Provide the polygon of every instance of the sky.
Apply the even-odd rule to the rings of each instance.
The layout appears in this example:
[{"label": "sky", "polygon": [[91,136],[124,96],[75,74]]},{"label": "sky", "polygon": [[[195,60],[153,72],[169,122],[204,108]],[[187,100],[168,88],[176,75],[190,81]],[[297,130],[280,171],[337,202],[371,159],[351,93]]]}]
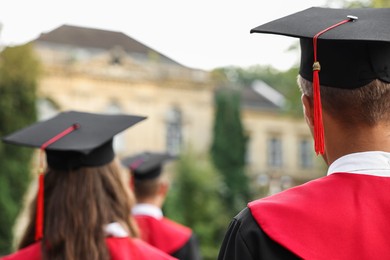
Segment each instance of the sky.
[{"label": "sky", "polygon": [[225,66],[234,66],[247,67],[255,65],[271,65],[278,69],[283,70],[290,68],[293,64],[297,63],[299,58],[299,51],[287,51],[290,46],[297,43],[296,39],[282,36],[258,34],[249,34],[250,29],[267,22],[313,6],[325,6],[327,0],[163,0],[112,0],[108,1],[94,0],[68,0],[64,1],[42,0],[4,0],[0,5],[0,22],[2,26],[0,33],[0,45],[12,45],[24,43],[35,39],[42,33],[48,32],[64,24],[122,32],[146,45],[188,67],[207,70]]}]

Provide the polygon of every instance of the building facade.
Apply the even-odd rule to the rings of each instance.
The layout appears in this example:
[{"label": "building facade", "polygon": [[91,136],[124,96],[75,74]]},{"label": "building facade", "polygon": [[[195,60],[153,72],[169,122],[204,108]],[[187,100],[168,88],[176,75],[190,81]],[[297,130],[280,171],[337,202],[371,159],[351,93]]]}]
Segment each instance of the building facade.
[{"label": "building facade", "polygon": [[255,192],[260,196],[276,193],[287,188],[306,182],[312,179],[317,178],[325,174],[325,166],[321,158],[317,158],[314,153],[312,137],[303,117],[298,118],[285,113],[284,108],[285,99],[281,94],[263,82],[257,81],[251,86],[244,89],[242,93],[242,119],[249,138],[247,150],[247,169]]},{"label": "building facade", "polygon": [[[119,155],[125,155],[145,149],[163,151],[167,151],[175,155],[179,153],[183,145],[191,142],[199,150],[205,150],[210,140],[212,117],[212,85],[207,72],[188,68],[183,66],[127,36],[120,33],[88,28],[83,28],[65,25],[39,37],[34,42],[35,49],[44,66],[44,75],[39,84],[39,114],[42,119],[49,117],[58,111],[77,110],[101,113],[122,113],[142,115],[148,117],[145,121],[137,125],[130,130],[116,138],[115,148]],[[105,39],[104,43],[97,44],[101,39]]]},{"label": "building facade", "polygon": [[[44,74],[39,84],[39,112],[41,119],[51,116],[59,111],[78,110],[102,113],[123,113],[147,116],[146,120],[116,138],[115,148],[120,157],[144,150],[168,151],[176,156],[187,144],[201,152],[208,152],[211,143],[214,112],[213,102],[215,87],[209,72],[186,67],[122,33],[67,25],[64,25],[54,30],[43,34],[33,41],[37,53],[44,67]],[[266,192],[274,193],[285,188],[320,176],[322,166],[314,156],[312,139],[303,118],[296,118],[286,115],[282,110],[284,98],[272,88],[260,81],[242,91],[241,99],[243,123],[249,137],[247,160],[249,173],[255,185],[268,187]]]}]

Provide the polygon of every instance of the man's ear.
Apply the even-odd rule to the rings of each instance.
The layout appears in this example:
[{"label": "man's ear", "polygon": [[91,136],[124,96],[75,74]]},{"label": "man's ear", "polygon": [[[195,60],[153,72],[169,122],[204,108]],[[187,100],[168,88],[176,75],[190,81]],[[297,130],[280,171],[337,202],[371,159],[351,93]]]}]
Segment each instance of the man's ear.
[{"label": "man's ear", "polygon": [[314,127],[314,112],[313,105],[311,99],[311,98],[304,94],[303,95],[302,93],[301,100],[303,107],[303,111],[305,119],[310,129],[313,129]]},{"label": "man's ear", "polygon": [[169,190],[169,182],[165,180],[164,180],[160,182],[158,193],[163,196],[165,197],[167,194]]}]

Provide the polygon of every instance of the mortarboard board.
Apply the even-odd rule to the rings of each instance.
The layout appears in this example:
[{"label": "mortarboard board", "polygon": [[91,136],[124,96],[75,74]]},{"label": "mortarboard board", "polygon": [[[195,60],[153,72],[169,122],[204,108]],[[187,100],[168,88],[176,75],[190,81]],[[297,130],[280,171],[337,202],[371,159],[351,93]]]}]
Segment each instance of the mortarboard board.
[{"label": "mortarboard board", "polygon": [[355,88],[363,86],[375,79],[379,79],[390,83],[390,8],[337,9],[313,7],[303,11],[287,16],[252,29],[250,33],[263,33],[276,34],[300,38],[301,42],[301,61],[300,72],[301,76],[310,81],[312,81],[313,70],[312,69],[314,53],[313,46],[313,37],[321,31],[349,17],[357,17],[357,19],[345,24],[332,29],[324,33],[318,37],[317,56],[318,60],[321,64],[320,76],[322,85],[341,88]]},{"label": "mortarboard board", "polygon": [[169,160],[174,158],[167,153],[147,152],[149,151],[127,157],[122,160],[122,164],[130,170],[136,180],[143,180],[156,178],[160,175],[162,168],[163,164]]},{"label": "mortarboard board", "polygon": [[112,141],[114,136],[131,126],[145,119],[146,117],[129,115],[106,115],[72,111],[63,112],[48,120],[36,123],[28,127],[11,134],[3,138],[4,142],[18,145],[41,148],[46,142],[61,133],[68,128],[74,126],[74,130],[45,147],[48,166],[54,169],[68,170],[86,166],[99,166],[110,162],[114,157],[114,152],[112,146]]},{"label": "mortarboard board", "polygon": [[350,89],[361,87],[376,79],[390,83],[390,8],[337,9],[313,7],[302,11],[270,22],[252,29],[250,33],[268,33],[300,38],[301,54],[300,75],[313,83],[314,115],[315,113],[314,130],[315,149],[317,153],[324,153],[324,147],[322,121],[322,112],[319,86],[321,80],[321,85],[331,87]]},{"label": "mortarboard board", "polygon": [[[2,139],[4,142],[17,145],[33,147],[39,147],[41,151],[45,150],[47,162],[50,168],[60,170],[71,170],[83,167],[94,167],[104,165],[112,161],[115,156],[112,145],[113,137],[120,132],[137,123],[145,119],[145,117],[128,115],[107,115],[88,113],[82,112],[71,111],[63,112],[48,120],[34,124],[9,135]],[[35,238],[37,241],[43,237],[44,215],[44,175],[42,169],[39,178],[39,184],[37,196]]]}]

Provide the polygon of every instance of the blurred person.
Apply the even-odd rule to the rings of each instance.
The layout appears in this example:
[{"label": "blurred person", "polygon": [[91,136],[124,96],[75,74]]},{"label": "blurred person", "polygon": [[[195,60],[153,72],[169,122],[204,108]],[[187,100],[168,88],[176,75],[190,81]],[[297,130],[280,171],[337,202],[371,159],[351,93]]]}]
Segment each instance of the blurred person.
[{"label": "blurred person", "polygon": [[175,222],[163,216],[162,208],[169,190],[169,183],[163,171],[163,165],[171,158],[168,154],[163,153],[145,152],[123,159],[122,162],[129,170],[131,175],[131,185],[134,190],[137,204],[131,211],[136,220],[140,229],[140,236],[143,240],[161,250],[181,260],[197,260],[201,259],[197,238],[190,228]]},{"label": "blurred person", "polygon": [[390,212],[389,194],[390,182],[390,9],[337,9],[313,7],[254,28],[251,32],[277,34],[300,38],[301,54],[301,62],[298,81],[302,94],[301,98],[304,109],[304,117],[313,135],[316,153],[321,154],[329,167],[326,176],[266,198],[252,202],[233,219],[225,236],[219,255],[219,260],[242,259],[344,259],[388,259],[390,255],[388,236],[390,229],[388,216]]},{"label": "blurred person", "polygon": [[94,259],[118,259],[154,259],[169,260],[174,258],[156,249],[136,238],[137,234],[137,228],[132,217],[128,213],[134,204],[134,199],[124,180],[124,174],[120,172],[119,164],[115,157],[112,144],[114,136],[135,124],[145,119],[145,117],[125,115],[104,115],[70,111],[61,113],[55,117],[45,121],[37,123],[4,137],[3,141],[11,144],[34,147],[39,147],[41,151],[41,157],[40,166],[43,167],[43,150],[46,154],[47,168],[45,172],[40,174],[38,193],[32,204],[28,225],[20,242],[17,252],[3,258],[3,260],[24,259],[34,260],[45,259],[73,259],[77,260]]}]

